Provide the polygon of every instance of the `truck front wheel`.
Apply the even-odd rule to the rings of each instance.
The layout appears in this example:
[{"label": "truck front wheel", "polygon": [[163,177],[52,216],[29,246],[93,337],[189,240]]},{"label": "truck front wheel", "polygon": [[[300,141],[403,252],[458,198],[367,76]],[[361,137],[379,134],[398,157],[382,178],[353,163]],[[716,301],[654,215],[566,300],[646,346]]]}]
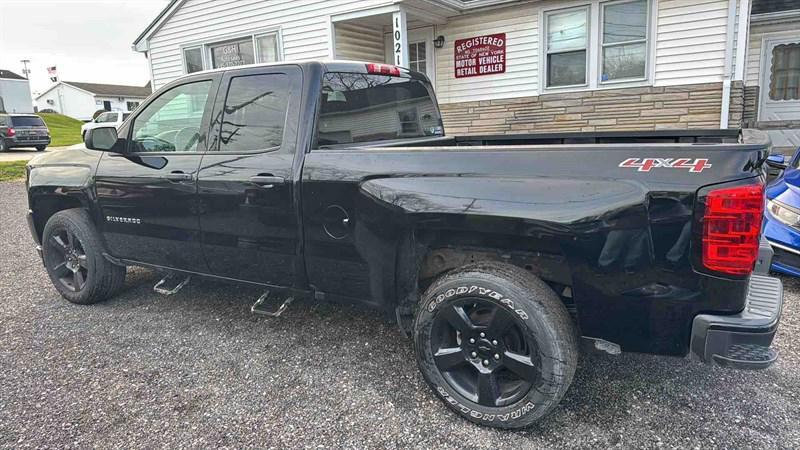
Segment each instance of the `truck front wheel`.
[{"label": "truck front wheel", "polygon": [[564,305],[548,285],[523,269],[502,263],[484,262],[470,265],[447,273],[434,282],[425,293],[414,323],[415,352],[418,364],[427,382],[448,407],[472,422],[499,428],[514,429],[529,426],[551,411],[561,400],[572,381],[577,366],[578,348],[576,329]]},{"label": "truck front wheel", "polygon": [[111,297],[123,286],[127,268],[112,263],[103,256],[103,247],[101,239],[85,210],[79,209],[69,209],[54,214],[46,223],[42,238],[42,247],[45,266],[49,276],[56,290],[68,301],[78,304],[93,304]]}]

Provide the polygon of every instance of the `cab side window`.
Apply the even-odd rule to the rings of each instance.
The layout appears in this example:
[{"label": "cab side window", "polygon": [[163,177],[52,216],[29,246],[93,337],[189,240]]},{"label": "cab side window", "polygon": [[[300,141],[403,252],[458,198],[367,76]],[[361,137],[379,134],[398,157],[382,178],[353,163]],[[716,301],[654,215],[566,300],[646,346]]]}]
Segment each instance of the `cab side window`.
[{"label": "cab side window", "polygon": [[203,117],[212,82],[207,80],[180,85],[162,93],[159,97],[145,107],[134,120],[132,127],[131,152],[193,152],[198,150],[198,145],[204,132],[202,129]]},{"label": "cab side window", "polygon": [[226,96],[222,112],[219,142],[219,151],[228,152],[246,152],[279,148],[282,143],[288,105],[289,78],[284,74],[260,74],[232,78]]}]

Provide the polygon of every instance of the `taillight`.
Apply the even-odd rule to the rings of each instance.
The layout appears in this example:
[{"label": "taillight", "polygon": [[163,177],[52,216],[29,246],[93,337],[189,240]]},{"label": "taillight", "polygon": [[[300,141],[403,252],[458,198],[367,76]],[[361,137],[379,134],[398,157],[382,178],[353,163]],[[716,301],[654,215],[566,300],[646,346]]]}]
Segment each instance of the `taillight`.
[{"label": "taillight", "polygon": [[705,267],[716,272],[733,275],[745,275],[751,273],[757,260],[764,203],[764,185],[760,184],[710,190],[706,198],[705,213],[703,219],[702,250],[702,260]]},{"label": "taillight", "polygon": [[7,131],[7,137],[11,137],[15,135],[16,133],[15,129],[13,128],[8,128]]},{"label": "taillight", "polygon": [[387,75],[396,76],[400,76],[400,69],[397,67],[392,65],[384,64],[371,63],[366,65],[367,71],[370,74]]}]

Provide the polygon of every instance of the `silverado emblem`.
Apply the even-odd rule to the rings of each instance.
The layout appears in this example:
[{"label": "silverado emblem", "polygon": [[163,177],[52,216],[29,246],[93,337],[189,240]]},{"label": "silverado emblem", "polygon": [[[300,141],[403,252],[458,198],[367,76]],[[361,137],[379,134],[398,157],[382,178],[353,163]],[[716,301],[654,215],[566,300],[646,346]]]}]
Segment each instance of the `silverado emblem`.
[{"label": "silverado emblem", "polygon": [[137,224],[141,224],[141,219],[135,218],[122,217],[110,216],[106,216],[106,221],[109,222],[120,223]]},{"label": "silverado emblem", "polygon": [[679,158],[629,158],[620,163],[618,167],[627,168],[636,168],[640,172],[649,172],[654,168],[687,169],[693,173],[699,173],[708,168],[712,167],[708,159],[703,158],[699,159]]}]

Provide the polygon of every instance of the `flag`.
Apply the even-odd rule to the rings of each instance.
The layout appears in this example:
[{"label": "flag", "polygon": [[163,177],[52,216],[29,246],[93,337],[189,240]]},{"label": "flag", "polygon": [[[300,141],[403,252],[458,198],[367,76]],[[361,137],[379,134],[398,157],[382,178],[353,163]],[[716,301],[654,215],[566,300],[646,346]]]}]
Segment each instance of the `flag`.
[{"label": "flag", "polygon": [[50,66],[52,67],[47,67],[48,75],[49,75],[52,82],[56,82],[58,79],[56,70],[56,66]]}]

